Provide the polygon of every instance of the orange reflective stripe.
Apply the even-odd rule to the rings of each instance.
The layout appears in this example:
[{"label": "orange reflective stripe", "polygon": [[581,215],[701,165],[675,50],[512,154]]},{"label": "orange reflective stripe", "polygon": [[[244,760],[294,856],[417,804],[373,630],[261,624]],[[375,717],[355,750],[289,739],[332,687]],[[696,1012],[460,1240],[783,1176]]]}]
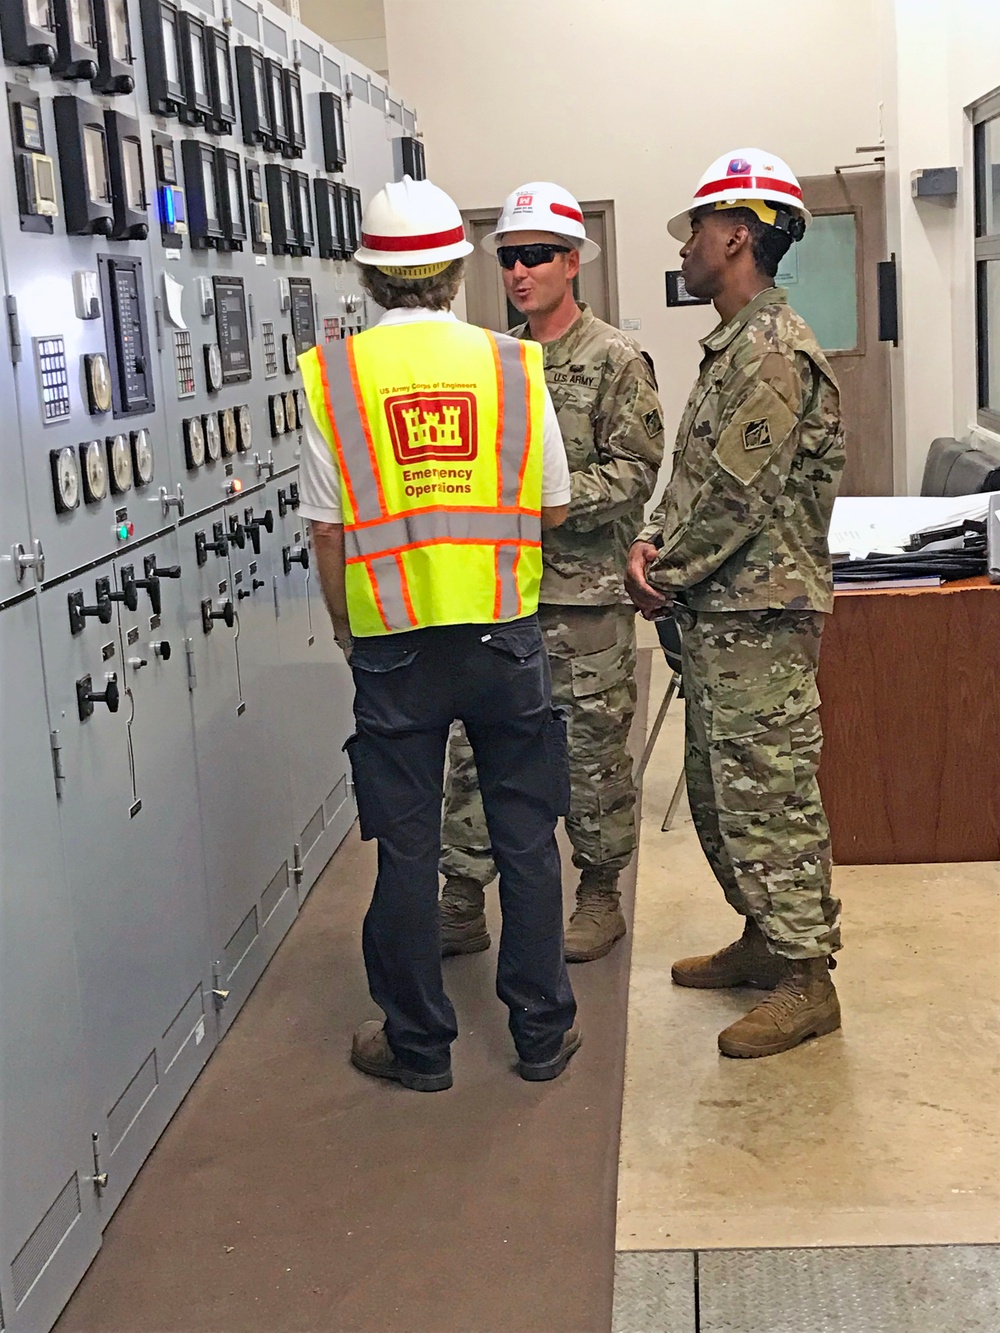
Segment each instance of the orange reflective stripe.
[{"label": "orange reflective stripe", "polygon": [[497,545],[495,558],[496,584],[494,603],[494,620],[512,619],[520,614],[522,602],[517,576],[517,570],[520,559],[521,548],[507,544]]},{"label": "orange reflective stripe", "polygon": [[371,561],[366,559],[364,562],[369,578],[377,611],[387,632],[391,632],[392,627],[386,615],[380,594],[378,582]]},{"label": "orange reflective stripe", "polygon": [[376,483],[379,512],[384,515],[387,511],[379,464],[374,445],[366,406],[359,384],[353,338],[348,338],[346,345],[347,363],[369,456],[372,471]]},{"label": "orange reflective stripe", "polygon": [[493,359],[496,378],[497,400],[497,428],[495,446],[497,477],[497,505],[502,504],[503,490],[503,455],[504,433],[504,373],[497,341],[493,334],[487,330],[487,335]]},{"label": "orange reflective stripe", "polygon": [[411,626],[416,627],[418,622],[412,604],[407,577],[401,553],[396,552],[395,559],[399,571],[403,600],[410,620]]},{"label": "orange reflective stripe", "polygon": [[346,564],[368,564],[372,561],[395,555],[436,546],[511,547],[519,550],[525,548],[541,548],[541,541],[525,539],[519,542],[513,542],[507,539],[485,540],[478,537],[460,538],[442,537],[437,539],[415,541],[395,547],[375,552],[357,553],[346,557]]},{"label": "orange reflective stripe", "polygon": [[527,348],[522,342],[519,347],[520,359],[524,375],[525,389],[525,407],[526,425],[524,450],[519,470],[516,503],[520,502],[531,449],[534,441],[533,426],[533,416],[531,408],[531,383],[527,359]]},{"label": "orange reflective stripe", "polygon": [[317,345],[314,349],[316,353],[324,396],[327,418],[329,422],[339,467],[340,475],[347,491],[352,513],[357,516],[358,508],[349,472],[346,465],[343,447],[333,411],[325,354],[322,348]]}]

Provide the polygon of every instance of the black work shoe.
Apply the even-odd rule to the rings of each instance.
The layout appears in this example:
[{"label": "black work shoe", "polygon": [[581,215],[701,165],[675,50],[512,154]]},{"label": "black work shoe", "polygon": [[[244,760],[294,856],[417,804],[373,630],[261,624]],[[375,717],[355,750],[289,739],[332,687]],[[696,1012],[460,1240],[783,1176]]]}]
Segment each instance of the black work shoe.
[{"label": "black work shoe", "polygon": [[398,1082],[408,1089],[424,1092],[434,1092],[450,1088],[453,1083],[451,1069],[439,1074],[428,1074],[413,1070],[401,1064],[389,1046],[383,1024],[373,1020],[363,1023],[355,1032],[352,1045],[351,1061],[360,1071],[373,1076]]},{"label": "black work shoe", "polygon": [[565,1033],[558,1054],[547,1061],[534,1062],[518,1059],[517,1071],[522,1078],[528,1081],[546,1081],[554,1079],[561,1075],[571,1058],[579,1048],[582,1042],[582,1034],[575,1026]]}]

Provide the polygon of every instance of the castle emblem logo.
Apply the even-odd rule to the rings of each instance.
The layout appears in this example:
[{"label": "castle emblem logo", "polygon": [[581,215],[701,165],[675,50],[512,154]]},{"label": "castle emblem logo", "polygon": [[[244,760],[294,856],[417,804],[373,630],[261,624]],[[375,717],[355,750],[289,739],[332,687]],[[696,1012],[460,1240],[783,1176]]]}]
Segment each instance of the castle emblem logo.
[{"label": "castle emblem logo", "polygon": [[415,393],[386,397],[384,406],[395,458],[400,465],[434,461],[470,461],[477,457],[476,401],[473,394],[464,392],[447,393]]}]

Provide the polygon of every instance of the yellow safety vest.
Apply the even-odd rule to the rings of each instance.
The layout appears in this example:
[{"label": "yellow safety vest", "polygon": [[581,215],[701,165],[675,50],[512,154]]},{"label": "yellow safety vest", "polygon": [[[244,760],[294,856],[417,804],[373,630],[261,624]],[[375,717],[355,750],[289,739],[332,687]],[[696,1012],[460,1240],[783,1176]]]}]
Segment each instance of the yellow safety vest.
[{"label": "yellow safety vest", "polygon": [[352,632],[359,636],[385,635],[423,627],[510,620],[536,611],[542,566],[540,525],[545,387],[541,346],[459,322],[422,321],[377,327],[328,348],[313,348],[299,358],[310,409],[338,464],[345,534],[347,603]]}]

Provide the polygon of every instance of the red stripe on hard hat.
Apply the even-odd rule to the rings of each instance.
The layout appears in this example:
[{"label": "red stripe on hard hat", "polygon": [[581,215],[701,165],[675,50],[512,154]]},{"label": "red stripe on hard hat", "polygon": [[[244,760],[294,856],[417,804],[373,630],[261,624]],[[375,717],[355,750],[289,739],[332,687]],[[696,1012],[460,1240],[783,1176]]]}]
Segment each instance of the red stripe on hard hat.
[{"label": "red stripe on hard hat", "polygon": [[577,222],[583,224],[584,219],[582,212],[569,206],[559,203],[552,203],[550,206],[550,211],[558,216],[568,218]]},{"label": "red stripe on hard hat", "polygon": [[362,244],[367,248],[378,251],[394,252],[405,251],[411,252],[419,250],[441,248],[465,240],[464,228],[461,225],[452,229],[430,234],[410,236],[381,236],[362,232]]},{"label": "red stripe on hard hat", "polygon": [[760,189],[762,199],[778,195],[788,195],[800,201],[802,200],[802,191],[797,185],[779,180],[767,175],[756,176],[752,175],[732,176],[708,183],[696,191],[695,200],[709,194],[723,193],[729,188],[746,189]]}]

